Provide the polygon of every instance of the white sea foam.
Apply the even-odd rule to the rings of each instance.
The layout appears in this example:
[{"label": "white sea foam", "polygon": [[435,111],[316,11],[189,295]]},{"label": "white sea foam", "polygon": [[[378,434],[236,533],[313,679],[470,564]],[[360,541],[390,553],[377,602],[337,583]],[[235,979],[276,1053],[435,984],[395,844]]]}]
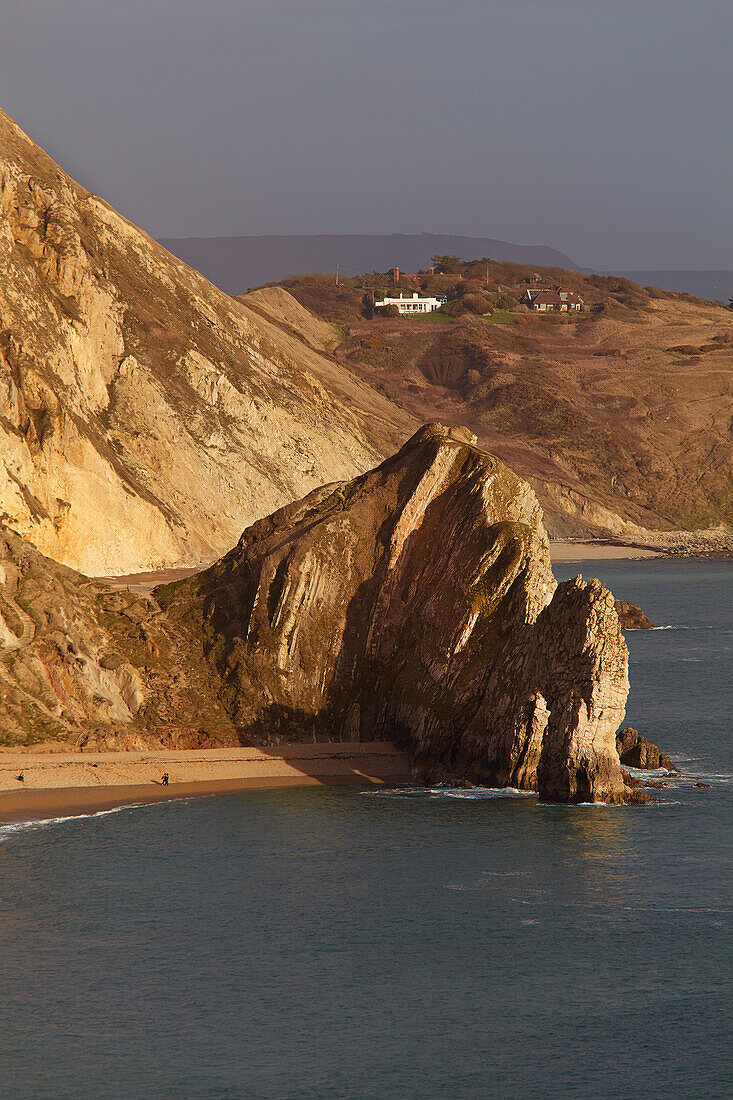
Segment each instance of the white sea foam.
[{"label": "white sea foam", "polygon": [[709,624],[668,624],[647,628],[652,631],[665,630],[693,630],[697,631],[706,630],[719,629]]},{"label": "white sea foam", "polygon": [[674,775],[676,773],[670,772],[663,768],[653,769],[646,770],[624,765],[624,769],[627,770],[632,777],[640,779],[650,779],[663,778]]},{"label": "white sea foam", "polygon": [[427,792],[434,796],[466,799],[470,799],[531,798],[537,798],[536,792],[524,791],[514,788],[509,787],[505,788],[481,788],[465,789],[443,788],[429,788]]},{"label": "white sea foam", "polygon": [[[699,781],[705,781],[720,784],[728,784],[733,780],[733,776],[729,773],[716,773],[702,772],[695,770],[685,769],[684,774],[674,773],[667,773],[664,777],[669,786],[676,788],[689,788]],[[639,778],[653,777],[656,773],[648,772],[640,772]]]},{"label": "white sea foam", "polygon": [[16,833],[43,828],[72,821],[77,821],[105,816],[119,813],[124,811],[144,808],[150,805],[159,805],[146,803],[133,803],[98,811],[45,818],[23,822],[17,822],[0,825],[0,842],[8,839]]},{"label": "white sea foam", "polygon": [[481,871],[480,874],[495,877],[516,877],[525,876],[530,873],[526,871],[513,870],[515,871]]},{"label": "white sea foam", "polygon": [[388,788],[364,790],[361,794],[367,797],[409,797],[454,798],[470,800],[491,799],[514,799],[537,798],[536,792],[524,791],[514,788],[489,788],[477,787],[469,789],[442,787],[406,787],[402,788]]}]

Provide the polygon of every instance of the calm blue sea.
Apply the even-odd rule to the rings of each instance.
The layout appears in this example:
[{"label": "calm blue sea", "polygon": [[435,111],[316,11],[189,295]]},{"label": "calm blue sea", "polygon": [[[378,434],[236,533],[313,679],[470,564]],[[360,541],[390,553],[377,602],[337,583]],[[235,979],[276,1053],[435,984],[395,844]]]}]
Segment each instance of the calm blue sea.
[{"label": "calm blue sea", "polygon": [[557,576],[597,575],[619,595],[640,604],[663,629],[629,634],[633,686],[627,719],[673,754],[684,771],[649,808],[556,807],[504,792],[362,791],[351,788],[260,792],[120,810],[92,817],[0,829],[0,1096],[16,1098],[398,1098],[730,1097],[733,1093],[731,1050],[731,677],[733,564],[662,562],[562,566]]}]

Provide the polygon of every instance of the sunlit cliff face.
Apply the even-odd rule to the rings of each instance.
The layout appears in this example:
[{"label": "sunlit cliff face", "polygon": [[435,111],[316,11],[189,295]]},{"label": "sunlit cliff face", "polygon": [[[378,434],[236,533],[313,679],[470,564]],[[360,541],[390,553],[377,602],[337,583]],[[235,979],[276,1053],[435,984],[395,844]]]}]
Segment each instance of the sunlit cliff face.
[{"label": "sunlit cliff face", "polygon": [[333,370],[320,353],[287,336],[215,288],[70,179],[5,116],[0,114],[0,250],[5,274],[0,289],[0,507],[6,522],[50,556],[92,574],[122,573],[211,560],[230,546],[247,523],[329,480],[348,477],[372,465],[380,456],[365,436],[357,383],[341,398],[330,395],[317,376]]}]

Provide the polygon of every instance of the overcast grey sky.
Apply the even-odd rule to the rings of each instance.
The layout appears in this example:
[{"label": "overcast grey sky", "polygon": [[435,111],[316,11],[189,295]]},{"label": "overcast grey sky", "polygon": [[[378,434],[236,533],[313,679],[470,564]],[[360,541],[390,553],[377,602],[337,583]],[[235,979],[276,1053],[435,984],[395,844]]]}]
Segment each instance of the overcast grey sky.
[{"label": "overcast grey sky", "polygon": [[76,178],[156,236],[255,234],[433,232],[478,235],[559,248],[583,265],[605,268],[733,268],[733,0],[284,0],[0,0],[0,105]]}]

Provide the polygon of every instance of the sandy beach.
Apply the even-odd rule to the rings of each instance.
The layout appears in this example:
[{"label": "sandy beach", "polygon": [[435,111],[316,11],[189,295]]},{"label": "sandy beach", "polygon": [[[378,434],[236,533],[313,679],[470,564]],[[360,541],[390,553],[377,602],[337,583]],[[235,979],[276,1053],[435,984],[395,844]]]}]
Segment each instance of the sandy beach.
[{"label": "sandy beach", "polygon": [[625,559],[632,560],[665,557],[663,553],[650,549],[621,545],[603,541],[587,541],[559,540],[550,542],[550,555],[553,562],[567,562],[593,560],[620,560]]},{"label": "sandy beach", "polygon": [[143,595],[148,595],[156,586],[184,579],[206,569],[208,565],[203,564],[196,567],[188,567],[174,568],[116,576],[100,576],[92,578],[114,589],[120,589],[124,588]]},{"label": "sandy beach", "polygon": [[[364,743],[310,743],[264,748],[100,753],[64,753],[3,751],[0,755],[0,824],[83,814],[126,805],[261,788],[332,784],[376,784],[404,782],[410,778],[410,758],[389,742]],[[165,772],[170,778],[167,786],[161,782]]]}]

